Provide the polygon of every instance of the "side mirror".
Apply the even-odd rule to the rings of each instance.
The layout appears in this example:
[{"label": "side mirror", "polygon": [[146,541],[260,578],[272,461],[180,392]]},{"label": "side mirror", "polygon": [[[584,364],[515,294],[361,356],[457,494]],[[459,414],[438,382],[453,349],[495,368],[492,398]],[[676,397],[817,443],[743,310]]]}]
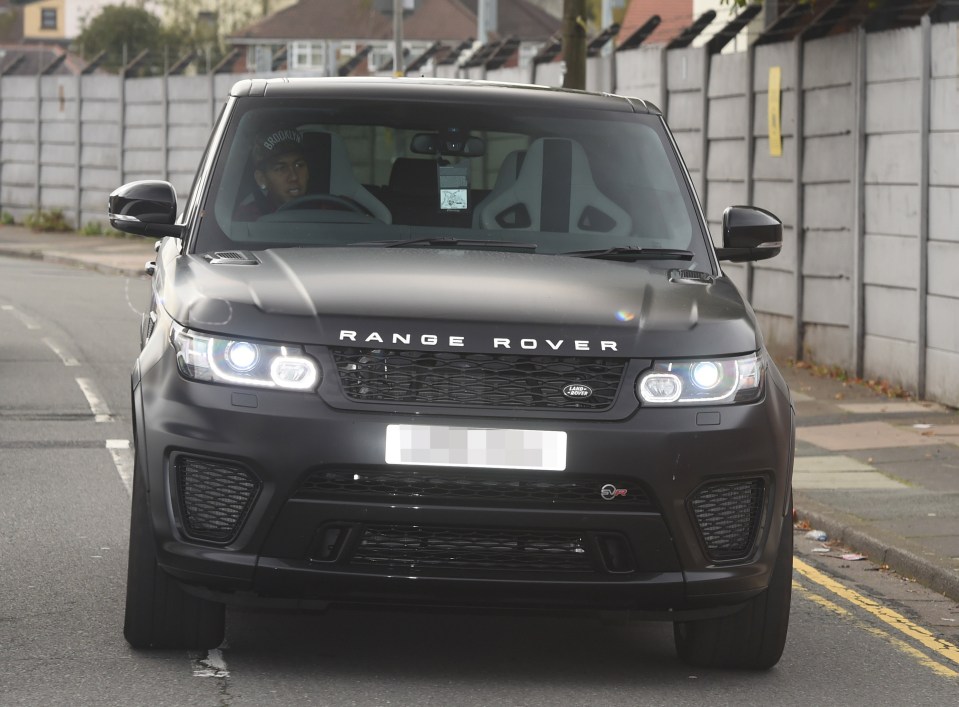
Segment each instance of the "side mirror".
[{"label": "side mirror", "polygon": [[137,181],[123,185],[112,192],[109,197],[109,220],[111,225],[118,230],[136,235],[152,237],[183,237],[184,226],[175,224],[177,209],[177,200],[174,187],[166,181]]},{"label": "side mirror", "polygon": [[782,247],[782,222],[773,214],[760,208],[745,206],[731,206],[725,209],[723,217],[723,247],[716,249],[718,259],[739,262],[755,261],[771,258],[779,254]]}]

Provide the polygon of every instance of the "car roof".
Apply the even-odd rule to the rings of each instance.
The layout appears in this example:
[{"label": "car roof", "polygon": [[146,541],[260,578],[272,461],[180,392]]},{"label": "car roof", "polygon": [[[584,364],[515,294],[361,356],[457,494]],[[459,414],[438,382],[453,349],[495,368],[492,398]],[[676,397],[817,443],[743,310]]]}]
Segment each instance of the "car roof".
[{"label": "car roof", "polygon": [[440,101],[519,104],[646,113],[661,116],[661,111],[654,105],[641,99],[606,93],[598,93],[537,85],[462,79],[451,79],[375,77],[332,77],[328,78],[292,78],[244,79],[233,85],[230,95],[236,97],[354,97],[409,100]]}]

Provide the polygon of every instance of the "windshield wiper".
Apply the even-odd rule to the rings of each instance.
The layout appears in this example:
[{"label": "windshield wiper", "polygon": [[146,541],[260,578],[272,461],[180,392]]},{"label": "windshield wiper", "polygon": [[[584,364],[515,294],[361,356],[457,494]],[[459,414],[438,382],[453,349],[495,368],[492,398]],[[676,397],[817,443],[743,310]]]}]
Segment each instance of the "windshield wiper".
[{"label": "windshield wiper", "polygon": [[478,248],[504,249],[509,250],[535,251],[538,245],[534,243],[523,243],[494,240],[468,239],[461,239],[450,237],[424,237],[415,239],[372,241],[354,243],[351,245],[362,246],[379,246],[387,248],[398,248],[414,246],[449,247]]},{"label": "windshield wiper", "polygon": [[691,260],[696,256],[691,251],[679,249],[648,249],[630,246],[628,247],[614,247],[606,249],[600,249],[565,252],[560,254],[577,257],[629,261],[646,260]]}]

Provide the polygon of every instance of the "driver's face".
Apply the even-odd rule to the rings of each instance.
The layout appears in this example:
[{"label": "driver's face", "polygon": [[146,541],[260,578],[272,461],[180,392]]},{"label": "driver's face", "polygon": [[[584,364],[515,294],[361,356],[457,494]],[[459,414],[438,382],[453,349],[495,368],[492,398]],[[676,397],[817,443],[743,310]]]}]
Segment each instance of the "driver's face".
[{"label": "driver's face", "polygon": [[297,152],[290,152],[273,160],[261,169],[257,169],[254,176],[259,184],[265,189],[266,194],[275,205],[279,206],[306,193],[309,176],[308,166],[303,155]]}]

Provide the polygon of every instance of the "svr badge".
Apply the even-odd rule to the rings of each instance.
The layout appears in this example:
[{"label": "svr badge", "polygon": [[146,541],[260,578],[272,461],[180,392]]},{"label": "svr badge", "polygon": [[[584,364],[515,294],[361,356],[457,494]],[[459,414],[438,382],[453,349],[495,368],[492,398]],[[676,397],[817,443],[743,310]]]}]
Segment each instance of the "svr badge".
[{"label": "svr badge", "polygon": [[612,500],[617,497],[624,497],[628,494],[628,489],[621,489],[617,488],[612,484],[606,484],[601,489],[601,497],[605,500]]}]

